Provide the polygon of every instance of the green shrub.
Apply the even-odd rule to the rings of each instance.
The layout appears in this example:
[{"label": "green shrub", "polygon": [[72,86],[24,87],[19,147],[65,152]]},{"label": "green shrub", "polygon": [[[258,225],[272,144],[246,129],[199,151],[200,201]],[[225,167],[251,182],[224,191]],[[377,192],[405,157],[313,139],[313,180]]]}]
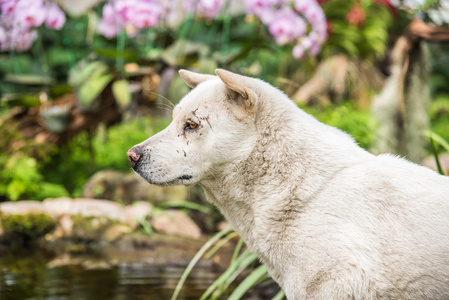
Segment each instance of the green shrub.
[{"label": "green shrub", "polygon": [[8,158],[5,156],[0,157],[0,158],[0,166],[3,166],[3,170],[0,174],[0,195],[7,196],[10,200],[14,201],[26,198],[26,197],[35,200],[42,200],[51,197],[69,196],[67,190],[61,185],[51,183],[44,181],[43,176],[40,171],[36,159],[26,156],[12,156]]},{"label": "green shrub", "polygon": [[83,186],[90,177],[99,170],[108,169],[113,169],[123,171],[131,170],[126,155],[127,150],[136,144],[140,143],[164,128],[168,125],[169,120],[160,118],[140,118],[112,126],[108,128],[100,127],[93,137],[86,133],[81,134],[76,137],[67,145],[60,148],[58,153],[44,166],[43,174],[48,181],[65,186],[70,192],[73,197],[81,197]]},{"label": "green shrub", "polygon": [[322,109],[306,107],[304,110],[313,115],[322,122],[329,125],[334,126],[350,134],[360,146],[366,149],[370,148],[373,142],[376,129],[376,123],[371,115],[369,111],[357,109],[352,102],[346,102],[338,106],[332,106]]}]

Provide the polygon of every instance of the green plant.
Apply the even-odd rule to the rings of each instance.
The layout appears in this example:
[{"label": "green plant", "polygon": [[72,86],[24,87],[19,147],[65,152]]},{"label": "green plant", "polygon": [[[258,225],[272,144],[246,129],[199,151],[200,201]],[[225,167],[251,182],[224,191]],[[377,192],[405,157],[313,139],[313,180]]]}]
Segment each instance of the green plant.
[{"label": "green plant", "polygon": [[433,156],[434,156],[438,171],[441,175],[446,175],[443,170],[440,163],[438,155],[438,146],[441,146],[445,151],[449,152],[449,143],[443,138],[439,135],[434,132],[430,131],[428,131],[424,133],[424,134],[429,137],[430,141],[431,148]]},{"label": "green plant", "polygon": [[104,125],[99,128],[94,136],[86,132],[75,137],[69,144],[59,148],[57,153],[43,166],[43,174],[48,181],[65,186],[75,198],[81,196],[83,187],[89,177],[99,170],[108,169],[113,169],[122,171],[126,171],[130,170],[129,162],[126,158],[126,151],[133,146],[143,141],[164,128],[168,125],[169,120],[161,118],[147,118],[136,119],[111,126],[107,129]]},{"label": "green plant", "polygon": [[363,110],[356,108],[353,102],[347,101],[337,106],[330,106],[322,109],[311,107],[302,107],[304,110],[313,115],[322,122],[329,125],[334,126],[350,134],[357,142],[360,146],[366,149],[369,149],[373,142],[377,125],[369,111]]},{"label": "green plant", "polygon": [[339,53],[354,57],[375,58],[383,58],[388,41],[389,35],[389,30],[393,23],[392,15],[387,6],[380,1],[368,0],[353,0],[347,1],[329,0],[322,5],[329,24],[330,37],[323,48],[323,55],[327,55]]},{"label": "green plant", "polygon": [[51,197],[55,197],[68,196],[68,193],[63,186],[45,181],[43,176],[40,171],[36,159],[26,156],[12,156],[8,158],[4,157],[0,157],[0,165],[3,165],[3,170],[0,174],[0,195],[3,195],[14,201],[27,197],[36,200],[42,200]]},{"label": "green plant", "polygon": [[[240,239],[236,246],[228,269],[211,284],[201,297],[200,299],[217,299],[226,293],[230,295],[227,299],[237,300],[242,298],[247,291],[251,288],[265,280],[271,280],[265,265],[259,265],[254,269],[250,268],[257,263],[258,256],[248,250],[241,252],[244,242]],[[205,244],[192,259],[179,280],[171,300],[176,300],[186,279],[196,264],[204,254],[205,258],[209,258],[222,246],[231,239],[239,235],[230,228],[227,228],[217,233],[212,237]],[[231,293],[230,287],[242,272],[248,274],[246,278],[237,285]],[[285,293],[282,290],[272,299],[275,300],[283,299]],[[213,248],[206,254],[207,250],[212,247]]]}]

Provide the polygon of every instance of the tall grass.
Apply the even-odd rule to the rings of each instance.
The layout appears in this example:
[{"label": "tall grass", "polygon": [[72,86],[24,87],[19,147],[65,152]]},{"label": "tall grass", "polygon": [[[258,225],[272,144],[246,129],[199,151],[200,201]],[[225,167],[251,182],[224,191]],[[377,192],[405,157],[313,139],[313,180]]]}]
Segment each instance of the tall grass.
[{"label": "tall grass", "polygon": [[[230,295],[226,299],[236,300],[240,299],[254,286],[270,278],[266,266],[262,264],[253,269],[252,267],[257,264],[258,256],[248,250],[243,250],[243,241],[240,239],[236,245],[234,251],[230,264],[226,271],[213,282],[200,298],[200,300],[210,299],[211,300],[218,299],[224,295]],[[229,228],[215,234],[198,252],[191,261],[181,276],[171,300],[176,300],[180,292],[185,281],[193,268],[203,255],[208,259],[227,242],[239,235]],[[238,277],[243,274],[247,276],[236,287],[234,283]],[[284,292],[281,290],[272,300],[279,300],[284,298]],[[212,249],[207,252],[211,247]]]}]

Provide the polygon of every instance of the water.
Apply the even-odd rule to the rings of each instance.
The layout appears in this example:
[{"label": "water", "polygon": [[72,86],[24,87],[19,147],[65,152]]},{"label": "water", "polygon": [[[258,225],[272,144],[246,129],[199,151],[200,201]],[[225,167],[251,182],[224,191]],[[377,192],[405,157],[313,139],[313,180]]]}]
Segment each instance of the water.
[{"label": "water", "polygon": [[[66,264],[60,264],[65,259],[50,260],[42,252],[26,256],[7,255],[9,263],[5,263],[5,256],[0,259],[0,300],[31,299],[61,300],[65,299],[82,300],[93,300],[114,299],[118,300],[147,299],[170,299],[176,285],[185,267],[181,266],[159,265],[149,262],[128,262],[124,261],[113,263],[94,257],[84,256],[76,257],[66,260]],[[200,266],[190,275],[181,294],[178,299],[198,299],[219,274],[222,270],[217,270],[212,266]]]}]

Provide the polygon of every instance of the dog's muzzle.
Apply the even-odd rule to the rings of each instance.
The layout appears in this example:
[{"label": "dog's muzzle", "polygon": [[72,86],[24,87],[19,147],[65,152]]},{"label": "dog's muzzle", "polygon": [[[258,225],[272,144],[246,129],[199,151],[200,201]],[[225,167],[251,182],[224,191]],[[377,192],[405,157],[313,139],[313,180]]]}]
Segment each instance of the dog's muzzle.
[{"label": "dog's muzzle", "polygon": [[134,170],[136,169],[141,158],[143,153],[140,147],[139,146],[135,146],[133,147],[127,151],[127,156],[129,160],[131,166]]}]

